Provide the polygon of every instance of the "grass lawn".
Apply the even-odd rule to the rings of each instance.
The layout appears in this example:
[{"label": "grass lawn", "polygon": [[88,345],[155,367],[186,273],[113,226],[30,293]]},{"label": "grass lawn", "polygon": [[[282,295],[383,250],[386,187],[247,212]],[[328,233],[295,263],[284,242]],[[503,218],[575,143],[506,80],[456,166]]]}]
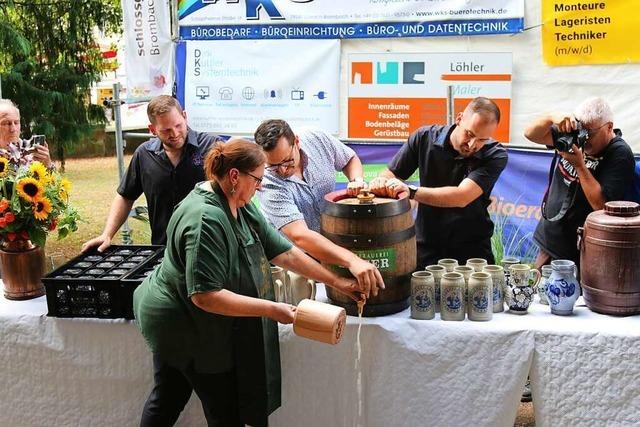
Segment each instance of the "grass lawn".
[{"label": "grass lawn", "polygon": [[[86,241],[101,234],[113,199],[119,182],[116,156],[104,158],[78,159],[67,159],[65,175],[72,183],[71,202],[78,210],[83,220],[79,225],[79,230],[62,240],[58,240],[56,232],[50,233],[45,247],[47,258],[47,270],[51,269],[52,265],[58,266],[79,254],[82,244]],[[149,244],[151,234],[148,225],[136,219],[129,219],[129,225],[132,231],[132,237],[135,244]],[[119,232],[114,239],[114,244],[121,244],[121,237]],[[134,205],[145,205],[144,195]],[[129,163],[131,156],[125,156],[125,166]]]}]

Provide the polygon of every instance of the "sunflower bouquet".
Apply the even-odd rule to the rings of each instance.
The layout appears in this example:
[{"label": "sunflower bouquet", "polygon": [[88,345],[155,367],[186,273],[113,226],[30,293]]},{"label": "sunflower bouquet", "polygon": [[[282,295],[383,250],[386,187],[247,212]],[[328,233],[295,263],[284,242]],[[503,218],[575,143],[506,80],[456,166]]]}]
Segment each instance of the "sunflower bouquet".
[{"label": "sunflower bouquet", "polygon": [[0,242],[12,242],[16,240],[29,240],[36,245],[43,247],[46,241],[47,233],[57,230],[59,239],[66,237],[69,233],[77,230],[77,222],[79,218],[77,211],[69,205],[69,195],[71,188],[71,183],[57,172],[49,170],[41,163],[37,161],[13,169],[10,159],[0,156]]}]

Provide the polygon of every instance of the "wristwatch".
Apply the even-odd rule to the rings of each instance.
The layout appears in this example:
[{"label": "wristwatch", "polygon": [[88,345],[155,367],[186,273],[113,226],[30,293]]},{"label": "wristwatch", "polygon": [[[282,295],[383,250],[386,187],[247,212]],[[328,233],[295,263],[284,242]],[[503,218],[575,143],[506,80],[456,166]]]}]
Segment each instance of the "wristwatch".
[{"label": "wristwatch", "polygon": [[418,187],[414,185],[408,185],[409,193],[409,199],[413,200],[419,187]]}]

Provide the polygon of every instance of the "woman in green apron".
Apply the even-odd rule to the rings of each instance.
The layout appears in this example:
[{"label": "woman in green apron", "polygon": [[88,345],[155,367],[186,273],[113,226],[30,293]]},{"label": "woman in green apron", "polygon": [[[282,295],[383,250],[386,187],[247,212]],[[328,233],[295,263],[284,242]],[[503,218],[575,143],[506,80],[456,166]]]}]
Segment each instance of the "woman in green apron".
[{"label": "woman in green apron", "polygon": [[362,295],[377,294],[377,289],[362,288],[355,281],[339,277],[293,246],[268,224],[251,200],[260,186],[264,170],[265,157],[260,146],[244,140],[235,140],[212,147],[205,161],[206,182],[199,184],[176,208],[167,228],[167,245],[162,263],[134,293],[134,310],[139,327],[153,353],[155,386],[145,405],[141,426],[173,425],[177,419],[166,415],[176,411],[168,410],[172,405],[185,404],[172,400],[172,384],[188,381],[201,401],[209,426],[266,426],[268,415],[280,406],[280,364],[277,322],[288,324],[293,322],[296,306],[276,302],[269,267],[269,262],[324,283],[356,299]]}]

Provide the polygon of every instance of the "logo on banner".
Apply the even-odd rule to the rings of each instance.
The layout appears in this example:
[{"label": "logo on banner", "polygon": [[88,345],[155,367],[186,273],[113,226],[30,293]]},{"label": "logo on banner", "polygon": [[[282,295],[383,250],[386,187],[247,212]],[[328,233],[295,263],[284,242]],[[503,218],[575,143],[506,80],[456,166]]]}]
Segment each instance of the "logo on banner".
[{"label": "logo on banner", "polygon": [[[392,61],[384,62],[353,62],[351,73],[351,84],[356,85],[374,84],[381,85],[407,85],[418,84],[423,85],[426,81],[426,63],[422,62],[408,61],[404,62]],[[374,69],[375,71],[375,82],[374,79]]]},{"label": "logo on banner", "polygon": [[[272,0],[246,0],[246,14],[247,20],[258,20],[261,11],[264,11],[268,15],[271,20],[283,20],[285,19],[274,4]],[[180,0],[179,8],[183,11],[194,6],[192,5],[187,6],[184,4],[194,3],[187,0]],[[223,0],[201,0],[202,4],[201,7],[212,4],[216,4]],[[314,0],[288,0],[294,3],[309,3]],[[236,4],[240,3],[240,0],[225,0],[227,4]],[[181,16],[185,15],[184,11]]]}]

